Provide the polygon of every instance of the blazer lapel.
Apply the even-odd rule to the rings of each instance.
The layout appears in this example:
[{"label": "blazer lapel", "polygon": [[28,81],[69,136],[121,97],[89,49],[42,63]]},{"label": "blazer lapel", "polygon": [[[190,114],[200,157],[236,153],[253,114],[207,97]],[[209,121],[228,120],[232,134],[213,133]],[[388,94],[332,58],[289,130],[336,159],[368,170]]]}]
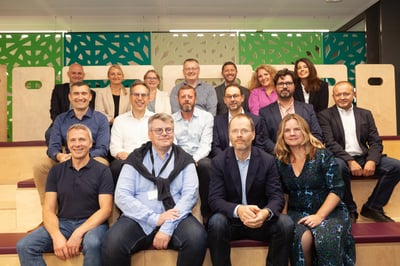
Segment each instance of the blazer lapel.
[{"label": "blazer lapel", "polygon": [[362,119],[361,115],[358,108],[354,106],[353,105],[354,120],[355,118],[356,133],[358,142],[361,143],[361,135],[360,131],[361,127],[360,123]]},{"label": "blazer lapel", "polygon": [[235,154],[234,153],[233,148],[228,148],[230,149],[225,160],[226,160],[226,164],[224,165],[228,168],[228,172],[229,172],[232,179],[231,181],[234,186],[236,191],[237,191],[237,195],[241,198],[241,191],[242,193],[241,184],[241,179],[239,170]]},{"label": "blazer lapel", "polygon": [[257,175],[258,166],[263,162],[260,161],[260,157],[257,150],[253,148],[252,147],[250,158],[249,167],[248,165],[248,170],[246,178],[246,195],[248,195],[251,188]]},{"label": "blazer lapel", "polygon": [[331,113],[333,118],[336,125],[336,128],[341,132],[339,132],[340,134],[343,138],[343,145],[345,145],[345,134],[342,121],[340,117],[340,115],[336,105],[332,107],[332,111]]}]

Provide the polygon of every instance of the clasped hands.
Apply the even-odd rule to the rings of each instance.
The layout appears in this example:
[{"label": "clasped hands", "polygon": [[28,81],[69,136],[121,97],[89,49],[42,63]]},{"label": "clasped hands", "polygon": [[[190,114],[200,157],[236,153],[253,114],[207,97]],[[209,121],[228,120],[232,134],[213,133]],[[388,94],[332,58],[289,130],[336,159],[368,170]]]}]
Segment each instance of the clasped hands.
[{"label": "clasped hands", "polygon": [[260,209],[258,206],[254,205],[240,205],[237,210],[237,213],[240,219],[243,223],[246,226],[250,228],[257,228],[261,227],[267,218],[271,215],[269,211],[266,209]]}]

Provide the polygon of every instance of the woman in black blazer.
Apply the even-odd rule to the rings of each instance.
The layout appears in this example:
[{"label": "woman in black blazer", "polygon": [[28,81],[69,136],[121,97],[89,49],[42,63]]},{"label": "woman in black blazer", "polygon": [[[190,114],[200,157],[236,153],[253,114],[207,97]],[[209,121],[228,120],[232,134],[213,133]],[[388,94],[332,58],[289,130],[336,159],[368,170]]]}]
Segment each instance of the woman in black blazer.
[{"label": "woman in black blazer", "polygon": [[301,58],[296,61],[294,70],[296,77],[296,86],[294,96],[295,100],[311,104],[313,105],[315,113],[317,113],[327,108],[328,107],[329,93],[328,84],[320,79],[317,74],[316,69],[314,65],[309,59],[305,58]]}]

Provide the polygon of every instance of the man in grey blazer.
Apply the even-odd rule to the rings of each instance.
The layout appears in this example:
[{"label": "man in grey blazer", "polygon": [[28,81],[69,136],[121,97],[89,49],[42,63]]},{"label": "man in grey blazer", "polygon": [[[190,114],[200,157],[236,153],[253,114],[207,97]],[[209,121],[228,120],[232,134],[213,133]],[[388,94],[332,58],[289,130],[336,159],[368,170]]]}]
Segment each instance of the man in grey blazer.
[{"label": "man in grey blazer", "polygon": [[321,111],[318,115],[320,124],[323,132],[327,147],[335,156],[342,170],[342,174],[345,184],[345,193],[343,201],[345,202],[349,210],[351,217],[354,223],[358,217],[356,204],[354,201],[351,192],[351,176],[370,176],[375,175],[378,177],[378,181],[372,193],[361,209],[361,215],[379,222],[394,222],[391,218],[384,213],[383,208],[388,202],[393,191],[400,179],[400,161],[381,154],[383,150],[382,141],[377,130],[372,113],[368,110],[356,107],[353,104],[355,93],[352,84],[346,81],[341,81],[336,84],[333,90],[333,97],[335,105],[325,110]]},{"label": "man in grey blazer", "polygon": [[323,141],[323,137],[322,132],[312,105],[294,100],[294,92],[295,88],[294,84],[295,76],[294,72],[285,68],[277,72],[274,78],[274,81],[278,96],[278,98],[276,102],[260,109],[259,114],[264,121],[265,143],[265,150],[269,153],[273,154],[276,141],[276,135],[280,122],[285,115],[291,113],[295,113],[303,117],[309,124],[312,134],[321,141]]}]

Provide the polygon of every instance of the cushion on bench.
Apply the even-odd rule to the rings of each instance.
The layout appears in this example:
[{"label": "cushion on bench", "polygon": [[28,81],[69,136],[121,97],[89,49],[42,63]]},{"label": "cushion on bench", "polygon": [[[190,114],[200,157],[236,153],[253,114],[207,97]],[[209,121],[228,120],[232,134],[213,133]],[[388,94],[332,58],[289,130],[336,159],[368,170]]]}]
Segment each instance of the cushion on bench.
[{"label": "cushion on bench", "polygon": [[34,188],[36,187],[34,181],[34,179],[32,178],[24,180],[18,182],[17,184],[17,188]]},{"label": "cushion on bench", "polygon": [[389,222],[387,223],[354,223],[352,226],[352,234],[354,237],[356,243],[370,243],[393,242],[400,242],[400,223],[393,223]]}]

